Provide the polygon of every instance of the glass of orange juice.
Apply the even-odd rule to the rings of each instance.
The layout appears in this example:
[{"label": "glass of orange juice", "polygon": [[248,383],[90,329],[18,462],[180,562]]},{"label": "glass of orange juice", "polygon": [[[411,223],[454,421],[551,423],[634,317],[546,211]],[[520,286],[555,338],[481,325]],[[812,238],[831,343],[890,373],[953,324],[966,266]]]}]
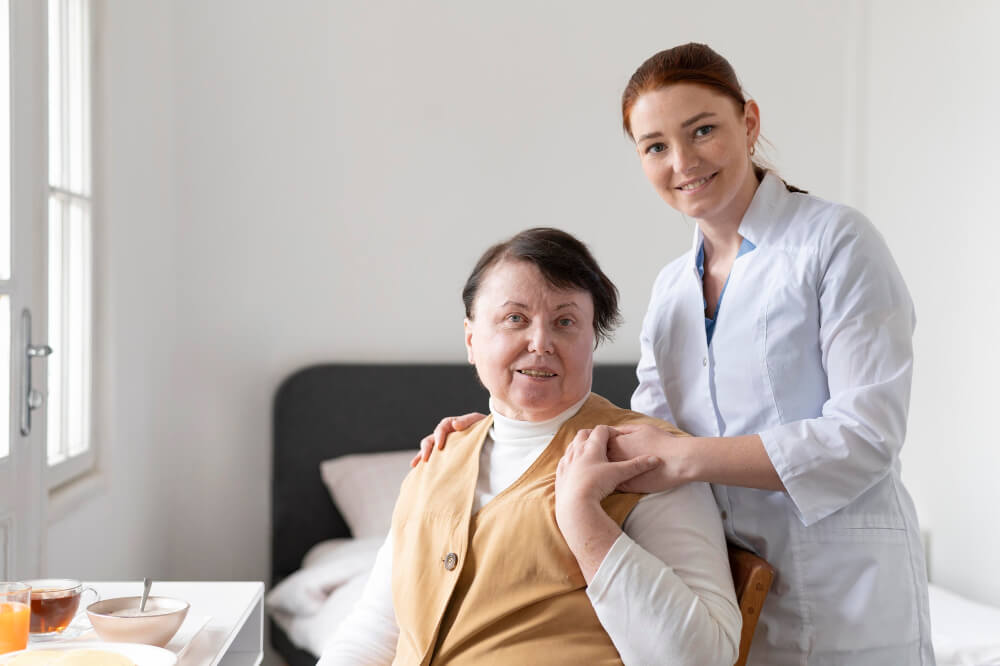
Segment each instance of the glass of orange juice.
[{"label": "glass of orange juice", "polygon": [[25,649],[28,642],[30,613],[30,586],[23,583],[13,582],[0,582],[0,654]]}]

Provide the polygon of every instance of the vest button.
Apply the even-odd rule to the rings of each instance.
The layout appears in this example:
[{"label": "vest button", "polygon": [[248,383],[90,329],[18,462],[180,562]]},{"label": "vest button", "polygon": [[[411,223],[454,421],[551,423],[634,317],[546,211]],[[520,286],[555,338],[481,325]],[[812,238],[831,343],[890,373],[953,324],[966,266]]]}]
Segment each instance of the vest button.
[{"label": "vest button", "polygon": [[443,558],[444,566],[446,570],[451,571],[455,569],[457,565],[458,561],[458,556],[454,552],[450,552]]}]

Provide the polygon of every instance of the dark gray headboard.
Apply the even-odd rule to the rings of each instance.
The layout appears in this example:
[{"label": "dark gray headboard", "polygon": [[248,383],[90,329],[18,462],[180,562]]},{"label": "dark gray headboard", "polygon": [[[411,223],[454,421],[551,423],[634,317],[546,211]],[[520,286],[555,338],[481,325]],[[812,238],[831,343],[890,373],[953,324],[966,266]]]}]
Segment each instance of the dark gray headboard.
[{"label": "dark gray headboard", "polygon": [[[275,397],[273,421],[272,530],[272,585],[297,570],[309,548],[322,540],[351,536],[320,478],[319,466],[322,461],[344,454],[410,449],[415,453],[420,440],[445,416],[488,410],[487,393],[479,383],[472,366],[461,364],[412,365],[371,365],[329,364],[307,367],[292,374],[280,386]],[[626,408],[636,384],[635,364],[595,366],[593,391]],[[305,663],[307,654],[292,648],[280,631],[272,625],[272,641],[292,664]]]}]

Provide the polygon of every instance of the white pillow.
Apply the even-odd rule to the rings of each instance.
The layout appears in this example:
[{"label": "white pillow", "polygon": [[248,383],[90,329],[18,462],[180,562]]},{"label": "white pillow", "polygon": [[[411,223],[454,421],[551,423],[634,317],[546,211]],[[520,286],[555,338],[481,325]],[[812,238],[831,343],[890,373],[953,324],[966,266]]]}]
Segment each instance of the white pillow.
[{"label": "white pillow", "polygon": [[394,452],[346,455],[322,462],[320,466],[321,476],[340,512],[355,538],[383,537],[389,533],[392,513],[402,481],[410,470],[410,460],[418,453],[416,449]]}]

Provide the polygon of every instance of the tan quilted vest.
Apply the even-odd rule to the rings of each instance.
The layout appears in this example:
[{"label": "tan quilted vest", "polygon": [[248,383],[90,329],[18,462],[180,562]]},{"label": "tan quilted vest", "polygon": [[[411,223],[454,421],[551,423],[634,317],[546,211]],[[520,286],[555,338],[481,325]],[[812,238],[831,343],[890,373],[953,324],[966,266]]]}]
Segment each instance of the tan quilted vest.
[{"label": "tan quilted vest", "polygon": [[[620,657],[598,620],[585,591],[586,582],[557,525],[555,515],[555,471],[559,460],[578,430],[602,424],[651,423],[664,428],[666,424],[617,407],[593,393],[580,410],[561,427],[549,445],[521,477],[472,516],[471,511],[478,474],[481,447],[493,422],[490,416],[467,431],[450,435],[445,450],[435,452],[430,462],[420,464],[404,481],[393,517],[393,600],[400,633],[394,665],[513,665],[539,663],[568,666],[621,664]],[[621,525],[638,500],[639,494],[614,493],[601,503],[609,516]]]}]

